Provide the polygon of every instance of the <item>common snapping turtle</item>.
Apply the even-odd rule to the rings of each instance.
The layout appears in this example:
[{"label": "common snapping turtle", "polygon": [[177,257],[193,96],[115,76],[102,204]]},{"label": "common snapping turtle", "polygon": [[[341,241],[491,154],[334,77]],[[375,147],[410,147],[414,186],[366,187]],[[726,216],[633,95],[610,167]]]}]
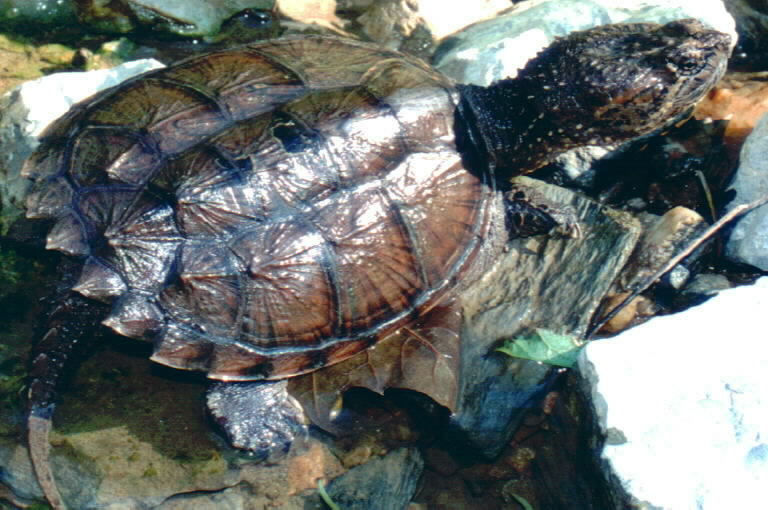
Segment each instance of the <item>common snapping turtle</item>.
[{"label": "common snapping turtle", "polygon": [[[40,146],[23,168],[35,182],[28,203],[28,217],[53,220],[46,247],[69,255],[63,264],[64,289],[50,315],[48,330],[33,352],[29,400],[29,443],[35,471],[52,507],[64,508],[50,470],[48,436],[57,381],[78,340],[101,322],[120,334],[154,342],[153,360],[177,368],[203,371],[219,381],[281,380],[343,361],[423,315],[488,269],[508,239],[510,215],[527,210],[503,184],[509,176],[536,170],[569,148],[623,141],[659,128],[701,98],[725,71],[729,38],[690,19],[664,24],[609,25],[559,38],[513,79],[486,87],[455,85],[417,59],[367,44],[325,37],[290,38],[213,52],[138,77],[80,103],[43,133]],[[288,440],[293,426],[280,383],[264,382],[260,406],[265,426],[256,428],[254,444],[266,447]]]}]

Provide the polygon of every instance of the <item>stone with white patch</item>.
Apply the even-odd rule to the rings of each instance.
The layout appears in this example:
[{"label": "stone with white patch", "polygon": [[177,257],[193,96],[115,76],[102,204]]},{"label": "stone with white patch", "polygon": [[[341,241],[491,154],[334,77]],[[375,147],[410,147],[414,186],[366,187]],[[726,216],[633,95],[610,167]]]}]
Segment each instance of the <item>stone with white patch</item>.
[{"label": "stone with white patch", "polygon": [[578,367],[585,380],[586,393],[591,397],[601,431],[608,438],[602,454],[606,476],[619,492],[628,492],[630,503],[639,507],[672,510],[747,510],[764,508],[764,489],[768,483],[768,347],[765,341],[764,311],[768,305],[768,277],[753,285],[724,291],[705,303],[678,314],[656,318],[614,338],[590,343],[579,358]]}]

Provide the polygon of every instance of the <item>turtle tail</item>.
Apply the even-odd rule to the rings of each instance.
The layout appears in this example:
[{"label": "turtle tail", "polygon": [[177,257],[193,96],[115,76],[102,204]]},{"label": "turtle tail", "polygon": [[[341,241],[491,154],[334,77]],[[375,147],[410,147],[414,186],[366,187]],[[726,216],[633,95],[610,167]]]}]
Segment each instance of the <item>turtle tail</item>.
[{"label": "turtle tail", "polygon": [[54,510],[66,509],[53,476],[50,460],[51,448],[49,438],[57,393],[66,373],[72,368],[74,355],[81,350],[83,341],[91,336],[103,315],[103,305],[89,300],[71,291],[66,293],[54,304],[48,317],[45,334],[32,350],[28,390],[27,438],[32,465],[39,484],[46,498]]}]

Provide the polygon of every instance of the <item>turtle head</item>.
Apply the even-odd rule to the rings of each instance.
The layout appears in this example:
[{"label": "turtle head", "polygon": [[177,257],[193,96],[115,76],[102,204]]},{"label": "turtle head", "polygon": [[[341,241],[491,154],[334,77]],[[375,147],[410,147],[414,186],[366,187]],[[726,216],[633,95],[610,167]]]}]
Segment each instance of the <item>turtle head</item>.
[{"label": "turtle head", "polygon": [[643,23],[605,26],[577,33],[557,41],[520,74],[520,78],[545,90],[539,97],[537,107],[540,111],[552,116],[552,122],[565,129],[573,145],[599,145],[623,141],[648,133],[663,126],[680,115],[702,98],[724,74],[730,50],[730,36],[705,27],[698,20],[686,19],[660,25]]},{"label": "turtle head", "polygon": [[464,86],[459,88],[463,99],[461,114],[469,127],[469,138],[490,165],[505,172],[527,173],[548,163],[567,150],[587,145],[613,145],[649,133],[666,125],[692,106],[714,86],[724,73],[730,51],[730,36],[707,28],[699,21],[687,19],[661,25],[649,23],[607,25],[571,34],[557,40],[529,62],[516,78],[501,80],[488,87]]}]

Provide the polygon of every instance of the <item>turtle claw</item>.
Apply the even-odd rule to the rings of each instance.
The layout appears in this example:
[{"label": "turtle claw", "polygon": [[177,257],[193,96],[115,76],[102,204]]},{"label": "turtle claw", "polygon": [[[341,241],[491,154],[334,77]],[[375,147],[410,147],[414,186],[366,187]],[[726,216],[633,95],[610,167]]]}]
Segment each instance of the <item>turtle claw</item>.
[{"label": "turtle claw", "polygon": [[224,432],[230,444],[236,448],[247,450],[262,459],[267,460],[288,452],[293,444],[300,440],[305,440],[308,434],[307,420],[300,405],[287,391],[287,380],[275,381],[216,383],[211,386],[207,393],[207,406],[211,415]]},{"label": "turtle claw", "polygon": [[556,236],[574,239],[579,239],[583,236],[576,211],[568,204],[559,204],[552,202],[552,199],[544,196],[535,188],[518,184],[505,194],[505,209],[508,229],[516,237],[527,237],[549,233]]}]

